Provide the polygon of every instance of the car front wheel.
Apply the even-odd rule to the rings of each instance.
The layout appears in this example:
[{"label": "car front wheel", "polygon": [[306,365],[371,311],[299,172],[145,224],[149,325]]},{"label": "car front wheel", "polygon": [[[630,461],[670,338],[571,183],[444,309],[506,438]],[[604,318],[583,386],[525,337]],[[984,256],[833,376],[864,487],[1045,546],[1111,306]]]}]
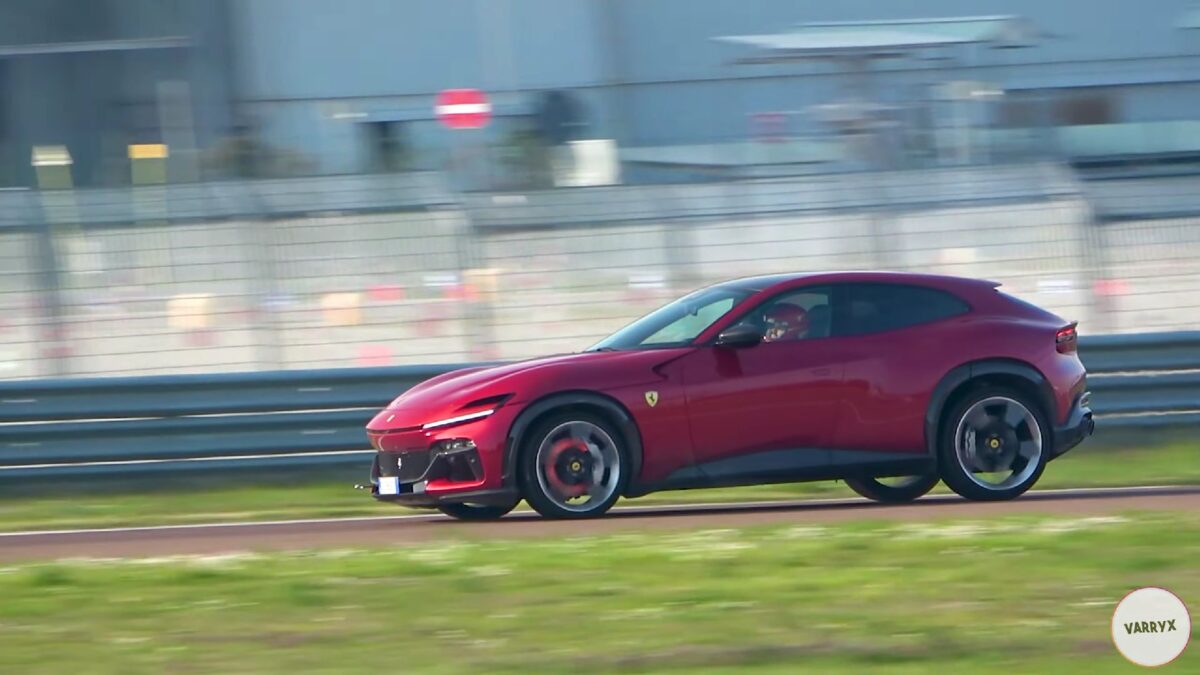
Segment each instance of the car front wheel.
[{"label": "car front wheel", "polygon": [[520,476],[523,495],[531,506],[543,516],[555,518],[583,518],[600,516],[609,510],[623,492],[628,481],[628,455],[623,436],[606,420],[594,414],[580,412],[555,414],[538,424],[532,431],[520,457]]},{"label": "car front wheel", "polygon": [[939,444],[942,478],[950,488],[963,497],[974,500],[1005,500],[1019,496],[1035,484],[1045,467],[1051,443],[1049,423],[1042,409],[1024,394],[1006,388],[988,387],[976,390],[957,403],[946,417]]},{"label": "car front wheel", "polygon": [[884,503],[903,503],[912,501],[925,495],[936,486],[940,479],[937,473],[890,478],[862,477],[850,477],[845,479],[846,484],[857,493],[865,498]]}]

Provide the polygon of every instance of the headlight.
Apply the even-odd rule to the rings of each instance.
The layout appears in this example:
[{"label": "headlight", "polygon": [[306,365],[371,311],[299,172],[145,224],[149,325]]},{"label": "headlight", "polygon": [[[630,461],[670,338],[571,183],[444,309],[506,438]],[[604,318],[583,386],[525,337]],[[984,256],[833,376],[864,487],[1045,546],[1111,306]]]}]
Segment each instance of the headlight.
[{"label": "headlight", "polygon": [[494,413],[496,409],[488,409],[439,420],[422,425],[422,430],[428,430],[469,422],[484,418]]},{"label": "headlight", "polygon": [[458,453],[476,449],[474,442],[466,438],[456,438],[454,439],[444,440],[437,444],[437,449],[446,454]]}]

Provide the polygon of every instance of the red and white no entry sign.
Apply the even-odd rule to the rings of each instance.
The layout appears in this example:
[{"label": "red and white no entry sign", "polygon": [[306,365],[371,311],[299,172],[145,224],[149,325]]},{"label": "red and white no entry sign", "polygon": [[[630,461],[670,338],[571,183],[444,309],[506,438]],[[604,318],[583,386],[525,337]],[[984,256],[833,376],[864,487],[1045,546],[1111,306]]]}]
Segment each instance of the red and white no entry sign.
[{"label": "red and white no entry sign", "polygon": [[440,91],[435,100],[435,113],[441,122],[452,129],[463,129],[480,128],[486,126],[490,119],[492,110],[491,105],[486,96],[482,91],[475,89],[451,89]]}]

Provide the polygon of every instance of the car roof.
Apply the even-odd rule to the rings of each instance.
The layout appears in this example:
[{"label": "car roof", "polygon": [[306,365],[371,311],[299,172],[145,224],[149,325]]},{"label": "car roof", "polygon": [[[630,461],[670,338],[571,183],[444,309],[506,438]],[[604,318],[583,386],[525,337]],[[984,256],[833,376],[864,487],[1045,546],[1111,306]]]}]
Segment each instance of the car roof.
[{"label": "car roof", "polygon": [[755,292],[784,290],[795,285],[818,283],[878,283],[909,284],[939,288],[990,287],[994,288],[1001,285],[997,282],[972,278],[937,274],[883,271],[833,271],[831,272],[790,273],[763,275],[741,278],[717,284],[717,286],[742,291]]}]

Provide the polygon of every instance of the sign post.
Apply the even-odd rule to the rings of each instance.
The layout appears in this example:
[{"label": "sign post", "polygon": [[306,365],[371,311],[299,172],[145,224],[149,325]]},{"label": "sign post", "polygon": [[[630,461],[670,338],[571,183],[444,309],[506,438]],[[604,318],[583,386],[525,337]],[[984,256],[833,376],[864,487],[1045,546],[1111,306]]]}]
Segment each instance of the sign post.
[{"label": "sign post", "polygon": [[[438,93],[435,100],[434,112],[440,122],[452,131],[450,172],[452,181],[462,191],[469,189],[469,175],[466,164],[471,153],[467,152],[462,131],[483,128],[489,123],[492,115],[492,106],[486,95],[478,89],[447,89]],[[464,319],[469,323],[468,332],[474,342],[472,346],[473,356],[478,360],[495,360],[491,330],[491,289],[459,298],[467,304]],[[461,199],[461,207],[466,215],[465,231],[459,239],[459,283],[464,286],[473,275],[472,270],[481,267],[467,199]]]}]

